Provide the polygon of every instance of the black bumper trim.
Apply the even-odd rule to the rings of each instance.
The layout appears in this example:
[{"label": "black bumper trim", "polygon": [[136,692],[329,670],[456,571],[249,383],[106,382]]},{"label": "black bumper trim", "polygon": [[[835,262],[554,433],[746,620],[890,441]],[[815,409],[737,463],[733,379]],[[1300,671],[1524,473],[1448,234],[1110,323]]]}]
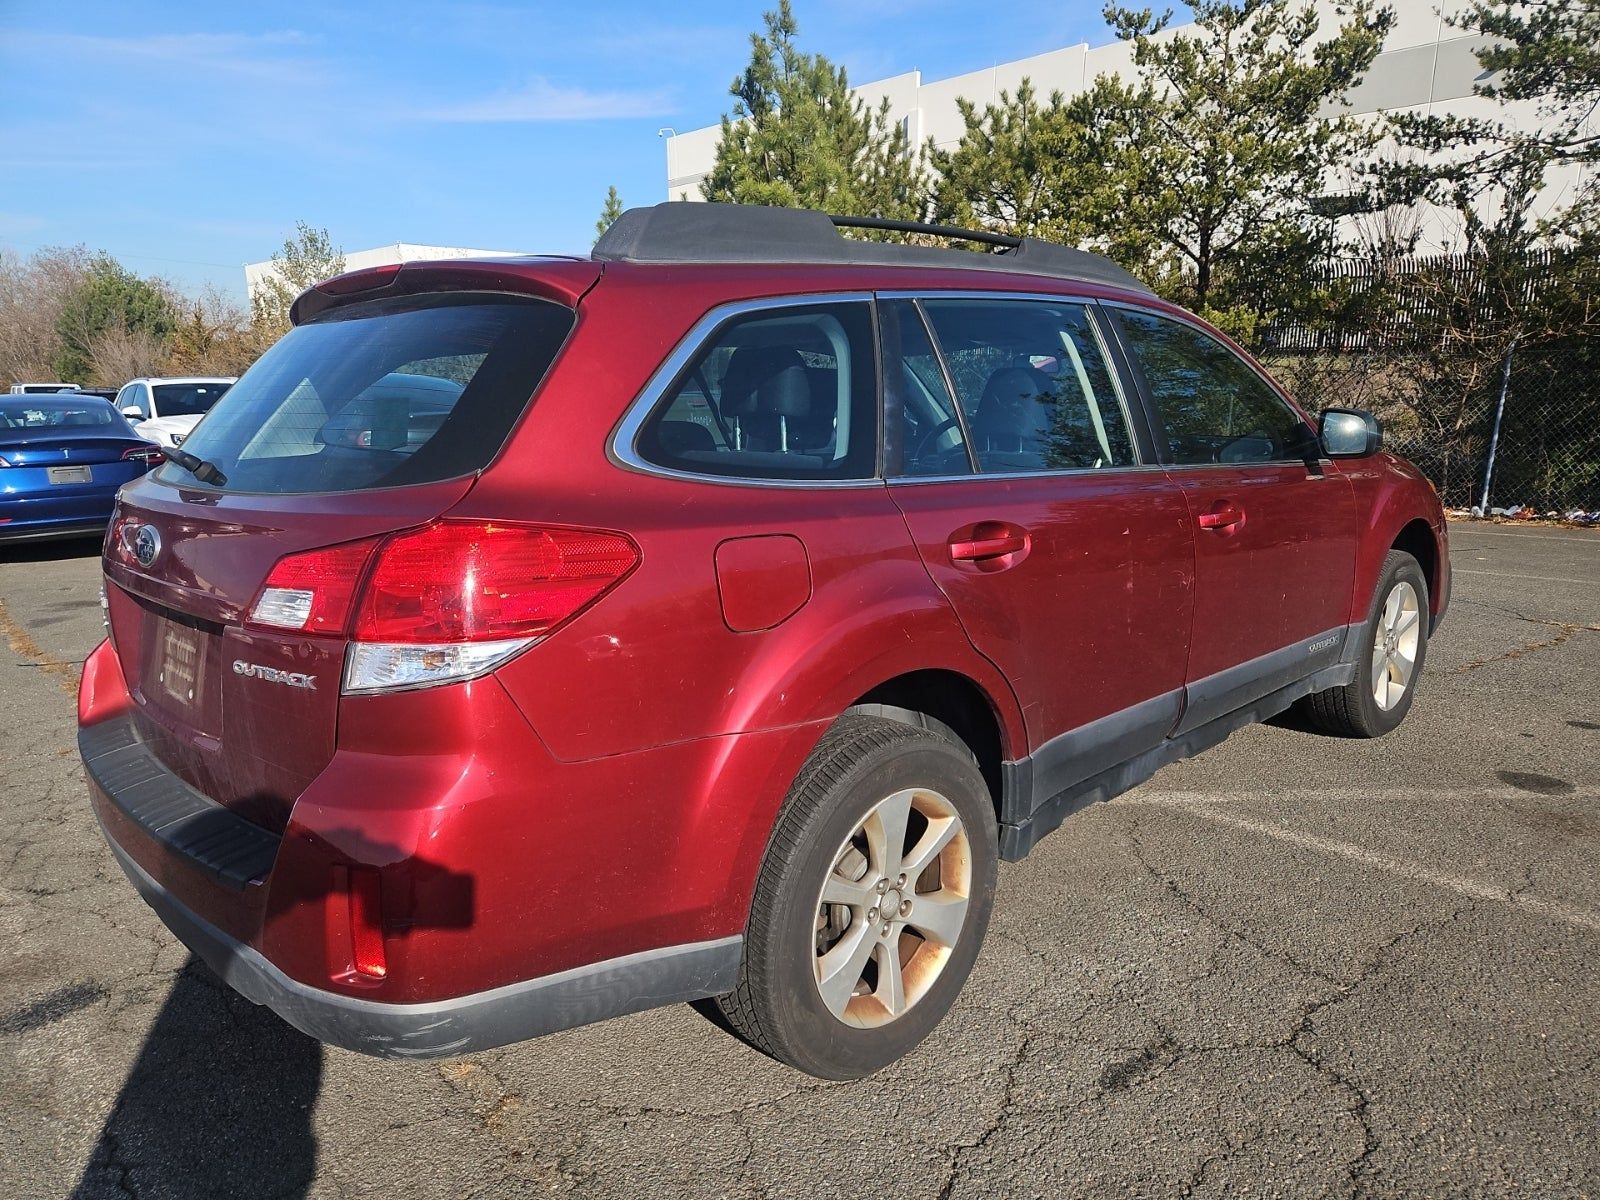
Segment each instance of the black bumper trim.
[{"label": "black bumper trim", "polygon": [[292,1026],[320,1041],[386,1059],[421,1059],[472,1053],[645,1009],[722,994],[736,987],[743,950],[742,936],[655,949],[600,962],[474,994],[434,1002],[403,1004],[377,1002],[326,991],[291,979],[257,951],[222,932],[176,900],[109,838],[111,851],[136,889],[172,932],[230,986],[251,1001],[269,1007]]},{"label": "black bumper trim", "polygon": [[250,822],[190,786],[159,761],[137,733],[131,716],[123,715],[79,729],[79,750],[90,779],[118,809],[151,837],[215,880],[239,890],[265,877],[273,866],[282,837]]}]

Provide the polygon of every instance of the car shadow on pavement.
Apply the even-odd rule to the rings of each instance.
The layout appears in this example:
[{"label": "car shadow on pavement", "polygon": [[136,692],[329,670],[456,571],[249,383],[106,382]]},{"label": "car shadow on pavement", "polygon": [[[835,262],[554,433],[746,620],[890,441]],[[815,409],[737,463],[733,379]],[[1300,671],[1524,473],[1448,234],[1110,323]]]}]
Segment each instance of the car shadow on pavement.
[{"label": "car shadow on pavement", "polygon": [[322,1047],[271,1013],[236,994],[192,955],[177,977],[125,1081],[72,1194],[75,1200],[143,1195],[173,1198],[231,1196],[294,1198],[307,1195],[315,1170],[317,1146],[310,1122],[322,1072]]},{"label": "car shadow on pavement", "polygon": [[87,537],[9,542],[0,539],[0,564],[49,562],[100,557],[103,539],[100,534]]}]

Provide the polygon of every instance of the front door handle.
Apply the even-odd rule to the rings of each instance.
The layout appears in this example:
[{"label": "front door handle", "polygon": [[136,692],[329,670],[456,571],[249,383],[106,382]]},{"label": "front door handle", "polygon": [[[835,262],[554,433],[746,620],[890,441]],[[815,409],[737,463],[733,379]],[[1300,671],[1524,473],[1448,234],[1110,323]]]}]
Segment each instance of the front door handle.
[{"label": "front door handle", "polygon": [[1027,532],[1003,522],[986,521],[953,534],[948,543],[950,558],[956,562],[991,563],[1024,553],[1029,549],[1030,539]]},{"label": "front door handle", "polygon": [[1245,521],[1245,512],[1230,501],[1224,500],[1215,504],[1207,511],[1198,515],[1197,522],[1200,528],[1217,531],[1230,531],[1242,526]]}]

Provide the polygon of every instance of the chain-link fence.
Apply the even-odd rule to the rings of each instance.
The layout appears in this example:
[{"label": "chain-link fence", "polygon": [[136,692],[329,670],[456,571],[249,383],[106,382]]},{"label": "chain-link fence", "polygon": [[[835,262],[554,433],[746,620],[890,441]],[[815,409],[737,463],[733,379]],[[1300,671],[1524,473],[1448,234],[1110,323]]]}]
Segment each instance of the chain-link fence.
[{"label": "chain-link fence", "polygon": [[[1489,508],[1515,508],[1562,516],[1600,511],[1600,347],[1586,298],[1573,305],[1572,290],[1593,284],[1585,273],[1574,283],[1569,265],[1546,253],[1522,261],[1527,272],[1497,294],[1478,277],[1479,265],[1463,259],[1437,259],[1383,270],[1363,264],[1330,267],[1346,302],[1333,318],[1266,329],[1259,352],[1270,369],[1307,407],[1350,406],[1372,410],[1384,421],[1387,444],[1426,472],[1448,507],[1465,509],[1481,504],[1487,487]],[[1382,304],[1349,303],[1380,287],[1387,289]]]}]

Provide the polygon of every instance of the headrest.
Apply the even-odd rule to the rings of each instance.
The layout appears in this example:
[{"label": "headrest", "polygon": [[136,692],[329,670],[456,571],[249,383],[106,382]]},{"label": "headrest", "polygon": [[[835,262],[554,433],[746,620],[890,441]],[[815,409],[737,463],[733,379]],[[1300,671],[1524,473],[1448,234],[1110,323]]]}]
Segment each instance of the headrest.
[{"label": "headrest", "polygon": [[780,410],[758,405],[757,393],[768,380],[791,367],[804,370],[799,352],[791,347],[743,346],[733,353],[722,382],[720,406],[725,415],[747,415],[759,411],[776,412]]},{"label": "headrest", "polygon": [[987,437],[1025,438],[1049,428],[1051,391],[1048,378],[1032,368],[1007,367],[994,371],[986,384],[974,421],[976,428]]},{"label": "headrest", "polygon": [[779,371],[762,382],[756,390],[754,412],[794,418],[810,415],[812,395],[807,370],[797,363]]}]

